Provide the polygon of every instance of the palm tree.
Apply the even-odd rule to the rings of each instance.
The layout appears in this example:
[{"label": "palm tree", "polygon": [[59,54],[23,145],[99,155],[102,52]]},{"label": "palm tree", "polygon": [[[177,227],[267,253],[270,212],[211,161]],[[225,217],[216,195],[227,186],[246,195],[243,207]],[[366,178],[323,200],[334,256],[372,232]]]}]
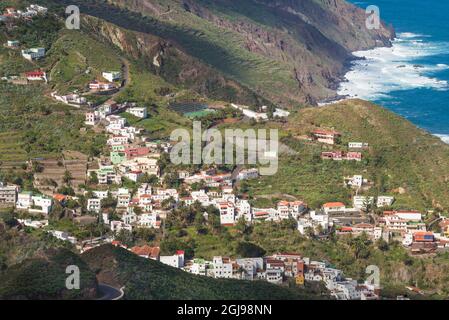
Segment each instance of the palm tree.
[{"label": "palm tree", "polygon": [[71,171],[66,170],[64,173],[63,179],[64,183],[67,183],[65,184],[70,185],[71,180],[73,180],[73,178],[70,172]]}]

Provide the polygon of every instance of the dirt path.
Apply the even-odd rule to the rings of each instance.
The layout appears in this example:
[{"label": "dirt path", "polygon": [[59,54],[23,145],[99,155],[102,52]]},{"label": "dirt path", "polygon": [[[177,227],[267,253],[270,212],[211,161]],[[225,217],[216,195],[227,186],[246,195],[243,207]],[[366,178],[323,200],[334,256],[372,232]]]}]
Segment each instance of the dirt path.
[{"label": "dirt path", "polygon": [[111,96],[111,100],[113,100],[128,87],[131,82],[131,77],[129,69],[130,68],[130,64],[128,60],[124,58],[121,58],[122,64],[122,74],[123,76],[122,85],[116,93],[115,93]]}]

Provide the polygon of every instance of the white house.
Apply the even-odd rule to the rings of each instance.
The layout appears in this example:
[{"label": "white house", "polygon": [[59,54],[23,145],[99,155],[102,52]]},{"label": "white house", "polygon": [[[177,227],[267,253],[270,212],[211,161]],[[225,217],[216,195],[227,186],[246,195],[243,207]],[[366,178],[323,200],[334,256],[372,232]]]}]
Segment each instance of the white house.
[{"label": "white house", "polygon": [[353,204],[354,208],[361,210],[366,210],[367,208],[368,207],[374,205],[374,197],[366,196],[354,196],[353,199]]},{"label": "white house", "polygon": [[368,143],[360,142],[349,142],[348,144],[348,148],[351,149],[364,149],[369,147],[369,145]]},{"label": "white house", "polygon": [[242,180],[255,179],[259,177],[259,170],[255,168],[251,168],[253,169],[248,169],[240,171],[237,177],[237,180]]},{"label": "white house", "polygon": [[328,214],[334,212],[338,212],[345,211],[346,207],[345,204],[344,204],[340,202],[329,202],[331,203],[327,203],[323,204],[322,208],[325,213]]},{"label": "white house", "polygon": [[145,107],[132,107],[127,109],[127,112],[139,118],[143,119],[147,118],[148,114],[147,113],[147,108]]},{"label": "white house", "polygon": [[185,261],[184,260],[184,251],[180,250],[178,250],[174,255],[170,256],[160,256],[160,260],[159,261],[164,264],[168,265],[175,268],[183,268],[184,266]]},{"label": "white house", "polygon": [[233,267],[232,263],[229,258],[224,258],[220,256],[215,256],[212,261],[213,265],[213,274],[215,278],[232,278],[233,276]]},{"label": "white house", "polygon": [[31,213],[41,213],[47,215],[50,213],[52,207],[53,201],[52,199],[43,195],[34,195],[30,192],[23,192],[18,194],[18,199],[16,205],[16,209],[22,209],[27,210]]},{"label": "white house", "polygon": [[222,225],[234,225],[235,223],[235,205],[229,202],[217,202],[216,205],[220,212],[220,220]]},{"label": "white house", "polygon": [[313,226],[312,221],[309,220],[304,218],[300,218],[299,220],[298,218],[298,223],[297,228],[299,232],[303,235],[305,235],[308,228],[313,228]]},{"label": "white house", "polygon": [[67,232],[54,230],[52,230],[48,232],[58,239],[64,241],[68,241],[72,243],[72,244],[76,244],[77,241],[75,237],[70,236]]},{"label": "white house", "polygon": [[46,51],[45,48],[32,48],[28,49],[22,50],[22,56],[26,59],[30,61],[36,60],[45,57],[45,56]]},{"label": "white house", "polygon": [[356,188],[359,188],[363,186],[363,184],[367,183],[367,180],[362,178],[364,177],[361,175],[355,175],[351,177],[345,177],[344,180],[346,185],[349,186]]},{"label": "white house", "polygon": [[247,222],[252,222],[253,218],[251,205],[250,204],[248,200],[238,200],[236,204],[236,220],[241,219],[239,218],[244,217]]},{"label": "white house", "polygon": [[16,40],[8,40],[6,44],[7,47],[10,48],[18,48],[20,46],[20,42]]},{"label": "white house", "polygon": [[393,196],[379,196],[377,199],[377,204],[376,202],[377,207],[381,208],[382,207],[387,207],[392,205],[395,199]]},{"label": "white house", "polygon": [[85,123],[86,125],[95,126],[98,122],[99,119],[98,118],[94,112],[89,112],[85,114]]},{"label": "white house", "polygon": [[117,233],[118,233],[123,230],[129,231],[131,232],[133,228],[132,225],[126,224],[124,222],[120,221],[111,221],[110,223],[111,231]]},{"label": "white house", "polygon": [[140,227],[151,228],[159,229],[160,227],[160,221],[158,215],[154,213],[147,213],[140,215],[138,218],[138,224]]},{"label": "white house", "polygon": [[101,201],[100,199],[90,198],[92,199],[88,199],[87,206],[87,211],[97,213],[99,213],[101,209]]},{"label": "white house", "polygon": [[131,200],[131,194],[130,194],[128,189],[122,188],[121,187],[118,191],[117,198],[117,207],[120,208],[126,208],[128,207]]},{"label": "white house", "polygon": [[112,82],[117,81],[121,79],[121,72],[111,71],[107,72],[103,72],[102,74],[103,78],[104,78],[110,82]]}]

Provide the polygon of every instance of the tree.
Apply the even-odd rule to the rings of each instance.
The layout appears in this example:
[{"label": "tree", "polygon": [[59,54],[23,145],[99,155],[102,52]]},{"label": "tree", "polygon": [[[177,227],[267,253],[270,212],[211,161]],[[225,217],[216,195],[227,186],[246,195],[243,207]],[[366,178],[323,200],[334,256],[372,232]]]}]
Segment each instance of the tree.
[{"label": "tree", "polygon": [[237,231],[242,235],[245,235],[249,233],[251,229],[246,220],[244,216],[241,216],[238,220],[236,226]]},{"label": "tree", "polygon": [[160,244],[161,253],[165,255],[171,255],[175,254],[177,250],[184,250],[186,259],[190,259],[194,257],[195,240],[191,239],[179,239],[173,236],[171,236],[164,239],[162,240]]},{"label": "tree", "polygon": [[70,171],[66,170],[65,171],[63,177],[63,182],[67,184],[68,185],[70,184],[73,179],[72,175],[71,175]]},{"label": "tree", "polygon": [[315,231],[313,227],[307,227],[305,231],[306,236],[310,238],[314,238],[315,236]]},{"label": "tree", "polygon": [[39,162],[35,161],[33,161],[32,164],[32,172],[35,173],[40,173],[42,172],[44,168],[43,167]]},{"label": "tree", "polygon": [[138,184],[147,183],[151,185],[155,185],[159,183],[159,178],[155,175],[150,175],[147,173],[146,173],[138,179]]},{"label": "tree", "polygon": [[376,244],[379,250],[383,251],[387,251],[389,250],[389,246],[388,242],[381,238],[377,241],[377,243]]},{"label": "tree", "polygon": [[133,211],[136,215],[140,215],[144,212],[143,211],[141,207],[135,206],[134,208],[133,206]]},{"label": "tree", "polygon": [[127,230],[122,229],[121,231],[116,234],[115,239],[116,240],[129,247],[131,247],[134,245],[134,241],[135,241],[133,233]]},{"label": "tree", "polygon": [[245,258],[250,258],[261,257],[265,255],[266,251],[261,247],[253,243],[249,242],[242,241],[237,244],[236,250],[235,250],[237,255],[242,257]]},{"label": "tree", "polygon": [[173,188],[177,189],[179,187],[180,183],[178,176],[176,173],[169,173],[165,175],[164,180],[164,186],[167,188]]},{"label": "tree", "polygon": [[107,198],[102,199],[101,202],[101,207],[106,208],[115,208],[117,205],[117,199],[115,199],[113,198],[111,193],[109,191],[107,197]]},{"label": "tree", "polygon": [[64,209],[61,204],[57,201],[55,201],[52,207],[50,214],[51,219],[57,221],[64,217]]},{"label": "tree", "polygon": [[207,230],[204,225],[205,221],[205,220],[204,216],[202,212],[197,212],[195,216],[194,224],[198,234],[204,234]]},{"label": "tree", "polygon": [[7,226],[11,228],[16,226],[18,225],[18,221],[15,218],[13,214],[13,210],[7,210],[9,211],[2,212],[0,213],[0,217]]},{"label": "tree", "polygon": [[99,182],[98,177],[96,172],[92,172],[90,175],[89,182],[90,184],[97,185]]},{"label": "tree", "polygon": [[354,251],[354,255],[355,259],[365,259],[369,257],[370,255],[370,249],[369,247],[372,243],[365,232],[363,232],[360,236],[353,238],[349,241],[351,247]]}]

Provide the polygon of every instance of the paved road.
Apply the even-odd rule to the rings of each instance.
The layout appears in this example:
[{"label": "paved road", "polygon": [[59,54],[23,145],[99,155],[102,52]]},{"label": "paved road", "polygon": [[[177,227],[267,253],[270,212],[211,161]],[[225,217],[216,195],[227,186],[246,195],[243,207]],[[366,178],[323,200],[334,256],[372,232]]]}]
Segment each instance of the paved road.
[{"label": "paved road", "polygon": [[99,283],[98,287],[99,291],[104,295],[100,298],[96,300],[120,300],[118,299],[122,297],[122,292],[121,290],[105,284],[103,283]]}]

